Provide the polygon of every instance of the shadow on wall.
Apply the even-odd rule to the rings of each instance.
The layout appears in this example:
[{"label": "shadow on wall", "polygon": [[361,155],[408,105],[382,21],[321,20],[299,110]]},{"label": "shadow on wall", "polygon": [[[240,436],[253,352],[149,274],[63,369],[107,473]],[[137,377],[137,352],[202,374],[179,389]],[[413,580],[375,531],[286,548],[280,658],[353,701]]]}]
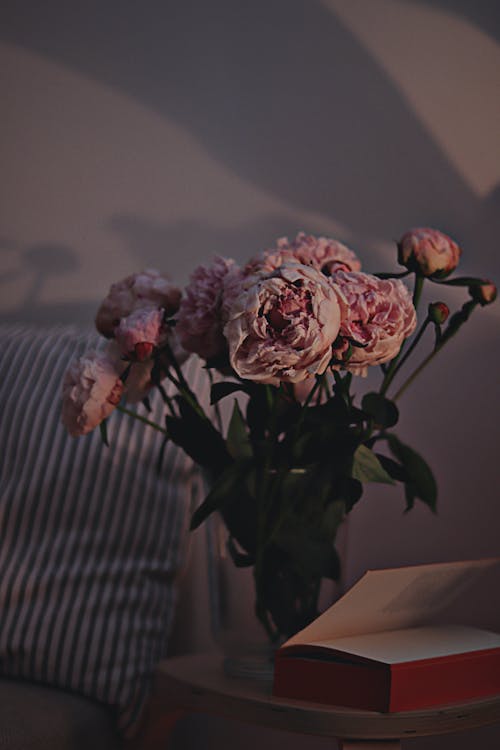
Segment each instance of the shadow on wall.
[{"label": "shadow on wall", "polygon": [[[21,284],[22,292],[15,310],[1,313],[1,322],[6,323],[12,322],[35,323],[39,325],[62,324],[66,321],[86,320],[91,324],[95,311],[95,305],[83,302],[61,303],[48,303],[42,299],[44,286],[48,280],[78,269],[79,262],[76,254],[66,245],[54,243],[39,243],[20,250],[18,254],[19,263],[16,268],[0,275],[0,291],[4,285],[28,279],[28,284]],[[0,244],[0,252],[11,249],[9,242],[4,239]]]},{"label": "shadow on wall", "polygon": [[496,0],[475,0],[475,2],[470,2],[470,0],[413,0],[416,4],[420,4],[438,8],[464,18],[483,30],[487,34],[500,41],[500,7]]},{"label": "shadow on wall", "polygon": [[[263,0],[245,4],[227,0],[185,0],[181,3],[152,0],[146,5],[119,0],[71,5],[61,0],[30,4],[29,15],[17,2],[3,0],[0,38],[55,59],[124,93],[189,130],[215,158],[243,177],[302,211],[314,211],[353,229],[354,244],[367,245],[375,239],[395,237],[410,226],[421,224],[438,225],[471,249],[481,244],[483,258],[494,251],[488,240],[500,231],[499,192],[483,201],[472,192],[427,132],[384,71],[336,17],[317,0]],[[477,23],[493,26],[486,2],[470,3],[440,1],[433,5],[465,14]],[[200,232],[187,223],[181,243],[186,247]],[[157,239],[145,229],[140,241],[142,246]],[[126,242],[137,241],[138,224],[133,229]]]},{"label": "shadow on wall", "polygon": [[[171,223],[156,222],[138,215],[128,213],[114,216],[109,221],[107,227],[118,236],[129,254],[136,259],[137,270],[147,267],[157,268],[171,276],[174,282],[181,283],[176,277],[176,268],[181,257],[192,271],[199,261],[201,247],[207,263],[214,254],[232,256],[244,263],[262,247],[262,237],[275,238],[287,233],[294,237],[297,228],[288,215],[275,214],[229,228],[194,220]],[[69,321],[91,326],[96,312],[96,303],[83,301],[54,303],[43,299],[44,287],[48,281],[78,269],[80,265],[77,254],[66,245],[54,243],[40,243],[17,250],[18,264],[16,268],[0,274],[0,292],[9,284],[17,284],[20,290],[15,308],[10,311],[1,313],[2,322],[33,322],[39,325],[60,324]],[[0,252],[13,250],[11,242],[0,237]]]},{"label": "shadow on wall", "polygon": [[[113,216],[108,225],[112,232],[118,236],[129,254],[137,259],[138,266],[150,265],[169,273],[175,282],[175,268],[182,257],[182,263],[192,271],[201,262],[209,262],[214,255],[221,255],[234,258],[243,265],[259,251],[274,246],[275,240],[281,236],[295,237],[298,230],[295,220],[286,214],[273,214],[259,217],[258,221],[244,222],[231,226],[223,226],[192,219],[169,223],[155,222],[148,218],[129,213],[124,213]],[[376,253],[372,261],[382,267],[382,258],[378,259]],[[339,239],[351,243],[349,239],[338,235]],[[308,226],[304,225],[301,229],[308,231]],[[396,249],[393,256],[396,260]]]},{"label": "shadow on wall", "polygon": [[[156,268],[169,275],[175,283],[181,283],[175,274],[180,260],[192,271],[200,261],[200,254],[206,263],[216,254],[234,257],[243,264],[263,247],[262,237],[273,239],[284,235],[295,236],[297,228],[290,216],[278,214],[261,217],[256,221],[225,227],[194,220],[185,220],[172,223],[156,222],[136,214],[126,213],[112,216],[106,227],[118,237],[129,255],[136,259],[137,270],[148,267]],[[78,255],[65,245],[59,244],[40,243],[18,251],[19,262],[16,268],[0,275],[0,291],[8,284],[19,282],[22,293],[18,295],[18,303],[13,311],[1,313],[3,322],[34,322],[38,324],[57,324],[69,320],[91,326],[96,310],[96,302],[74,302],[50,303],[43,299],[44,286],[51,278],[79,269]],[[0,240],[0,249],[11,250],[11,242]],[[28,278],[28,283],[21,283]]]},{"label": "shadow on wall", "polygon": [[262,237],[274,238],[290,232],[293,236],[297,227],[291,225],[290,218],[278,214],[260,218],[256,221],[239,224],[232,227],[225,227],[194,220],[184,220],[170,224],[151,221],[151,219],[128,213],[124,213],[110,218],[109,227],[121,240],[129,254],[137,258],[138,265],[146,263],[169,274],[176,282],[175,269],[179,258],[192,270],[199,264],[201,255],[204,262],[209,262],[213,255],[222,255],[235,258],[240,262],[244,262],[262,248]]}]

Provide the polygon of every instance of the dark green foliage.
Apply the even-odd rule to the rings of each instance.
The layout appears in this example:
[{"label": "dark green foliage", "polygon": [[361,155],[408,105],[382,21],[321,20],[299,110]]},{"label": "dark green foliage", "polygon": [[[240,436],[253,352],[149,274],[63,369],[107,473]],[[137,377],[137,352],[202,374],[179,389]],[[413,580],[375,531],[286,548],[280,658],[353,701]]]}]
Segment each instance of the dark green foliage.
[{"label": "dark green foliage", "polygon": [[430,468],[423,458],[414,450],[402,442],[394,435],[389,435],[387,439],[390,449],[394,456],[398,459],[406,474],[407,478],[405,482],[405,491],[407,503],[407,510],[413,506],[415,498],[419,498],[434,512],[436,511],[437,497],[437,487],[435,479]]},{"label": "dark green foliage", "polygon": [[375,392],[364,394],[362,401],[362,410],[372,418],[376,427],[381,428],[388,428],[397,424],[399,417],[399,411],[394,403],[380,394]]},{"label": "dark green foliage", "polygon": [[231,381],[215,382],[211,387],[210,403],[213,405],[217,403],[224,398],[229,395],[239,391],[248,392],[249,389],[242,383]]},{"label": "dark green foliage", "polygon": [[362,444],[358,446],[353,457],[353,462],[352,477],[362,482],[377,482],[381,483],[394,484],[394,481],[391,476],[384,468],[382,464],[374,452],[369,448]]},{"label": "dark green foliage", "polygon": [[225,467],[231,463],[231,459],[222,436],[207,418],[196,409],[184,395],[178,395],[174,399],[179,409],[179,417],[166,416],[166,424],[169,435],[173,441],[178,445],[200,466],[209,469],[217,476]]},{"label": "dark green foliage", "polygon": [[99,425],[100,434],[101,438],[102,441],[105,446],[109,447],[109,444],[107,432],[107,425],[106,420],[103,420]]},{"label": "dark green foliage", "polygon": [[235,399],[232,415],[229,426],[226,443],[228,452],[234,460],[242,459],[252,457],[252,447],[246,425],[237,401]]}]

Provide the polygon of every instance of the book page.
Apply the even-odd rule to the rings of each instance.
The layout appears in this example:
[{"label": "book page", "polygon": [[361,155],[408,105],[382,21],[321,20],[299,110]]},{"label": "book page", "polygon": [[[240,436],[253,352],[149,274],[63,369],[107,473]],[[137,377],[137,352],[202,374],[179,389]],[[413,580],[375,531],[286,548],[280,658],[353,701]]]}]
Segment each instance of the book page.
[{"label": "book page", "polygon": [[313,645],[337,650],[347,654],[360,656],[389,664],[394,664],[494,648],[500,648],[500,634],[475,628],[460,626],[437,626],[388,631],[351,636],[317,642]]},{"label": "book page", "polygon": [[380,570],[370,570],[342,597],[308,626],[286,642],[284,646],[322,641],[345,636],[408,628],[428,624],[437,613],[441,613],[476,580],[485,570],[500,562],[500,557],[485,560],[432,564]]}]

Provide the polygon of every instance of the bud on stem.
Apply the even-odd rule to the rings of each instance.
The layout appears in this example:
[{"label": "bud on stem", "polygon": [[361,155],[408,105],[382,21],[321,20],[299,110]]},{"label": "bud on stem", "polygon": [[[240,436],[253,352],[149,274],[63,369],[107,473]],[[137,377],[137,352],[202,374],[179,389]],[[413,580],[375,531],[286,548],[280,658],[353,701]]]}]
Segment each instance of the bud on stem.
[{"label": "bud on stem", "polygon": [[437,325],[442,325],[448,319],[450,312],[449,307],[443,302],[437,302],[429,304],[428,309],[428,316],[431,322]]},{"label": "bud on stem", "polygon": [[484,280],[482,284],[473,285],[468,288],[469,293],[473,301],[478,303],[482,306],[485,306],[494,302],[497,296],[497,288],[494,283],[488,280]]}]

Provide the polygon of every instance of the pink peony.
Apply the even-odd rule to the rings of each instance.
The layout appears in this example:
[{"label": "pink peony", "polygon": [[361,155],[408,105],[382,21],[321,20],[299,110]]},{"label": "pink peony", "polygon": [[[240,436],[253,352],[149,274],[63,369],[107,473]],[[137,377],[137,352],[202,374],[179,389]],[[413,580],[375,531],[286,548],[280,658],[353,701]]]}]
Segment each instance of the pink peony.
[{"label": "pink peony", "polygon": [[204,359],[208,360],[222,354],[227,349],[227,344],[223,334],[224,318],[223,302],[224,298],[224,284],[229,275],[239,272],[234,261],[216,256],[211,265],[200,265],[191,275],[189,284],[186,288],[178,311],[176,330],[182,345],[186,350],[197,354]]},{"label": "pink peony", "polygon": [[311,265],[319,270],[329,277],[336,270],[357,271],[361,270],[361,264],[355,253],[342,243],[334,239],[323,237],[317,237],[300,232],[297,236],[294,242],[290,243],[290,247],[296,259],[302,263]]},{"label": "pink peony", "polygon": [[91,351],[78,359],[73,361],[66,372],[63,383],[62,422],[70,434],[74,436],[84,435],[90,432],[113,412],[118,404],[122,395],[124,386],[120,378],[121,369],[119,361],[108,352],[98,353]]},{"label": "pink peony", "polygon": [[265,250],[251,258],[244,268],[244,276],[251,277],[257,274],[269,274],[279,268],[285,263],[298,262],[289,244],[288,238],[284,237],[278,239],[275,248]]},{"label": "pink peony", "polygon": [[246,273],[245,270],[235,265],[228,272],[223,281],[221,317],[224,325],[227,321],[229,316],[229,310],[240,295],[256,283],[261,277],[266,275],[266,272],[258,273]]},{"label": "pink peony", "polygon": [[130,368],[125,384],[125,398],[128,403],[138,403],[148,396],[154,384],[151,379],[151,375],[153,364],[153,360],[134,362]]},{"label": "pink peony", "polygon": [[179,365],[181,365],[191,356],[191,352],[187,351],[182,345],[179,337],[175,327],[169,327],[167,334],[167,341],[171,351],[176,360]]},{"label": "pink peony", "polygon": [[340,324],[340,310],[335,289],[323,275],[314,268],[296,263],[285,263],[270,274],[253,278],[251,285],[247,288],[242,287],[241,293],[232,300],[224,333],[228,341],[231,365],[239,376],[253,381],[278,385],[280,381],[297,382],[316,374],[322,374],[330,363],[332,343],[338,335]]},{"label": "pink peony", "polygon": [[148,307],[164,309],[167,317],[172,315],[178,310],[181,294],[180,289],[174,285],[164,276],[154,269],[147,269],[140,273],[130,275],[121,281],[112,285],[108,294],[99,307],[95,322],[97,330],[107,338],[113,337],[116,328],[119,324],[121,319],[128,316],[135,310]]},{"label": "pink peony", "polygon": [[346,272],[340,271],[332,278],[340,289],[342,318],[339,347],[335,349],[336,357],[341,360],[346,354],[346,337],[362,345],[362,347],[352,346],[352,356],[343,364],[344,368],[358,375],[366,375],[368,366],[381,364],[390,360],[397,354],[403,341],[414,331],[416,324],[416,314],[409,291],[402,281],[396,279],[382,280],[374,276],[359,272]]},{"label": "pink peony", "polygon": [[122,318],[119,325],[115,330],[115,337],[123,355],[127,358],[142,361],[150,358],[154,349],[166,341],[167,333],[167,327],[164,323],[162,310],[151,308],[142,308],[134,311],[126,317]]},{"label": "pink peony", "polygon": [[398,262],[410,270],[418,273],[425,277],[442,278],[446,277],[457,267],[461,253],[460,247],[449,237],[438,230],[427,228],[417,228],[408,231],[403,235],[398,244]]},{"label": "pink peony", "polygon": [[313,267],[329,276],[337,270],[356,271],[360,270],[361,264],[354,252],[337,240],[324,237],[316,237],[299,231],[295,240],[291,242],[285,237],[278,239],[276,248],[265,251],[251,260],[245,268],[245,273],[249,274],[261,272],[271,272],[286,262],[299,262]]}]

